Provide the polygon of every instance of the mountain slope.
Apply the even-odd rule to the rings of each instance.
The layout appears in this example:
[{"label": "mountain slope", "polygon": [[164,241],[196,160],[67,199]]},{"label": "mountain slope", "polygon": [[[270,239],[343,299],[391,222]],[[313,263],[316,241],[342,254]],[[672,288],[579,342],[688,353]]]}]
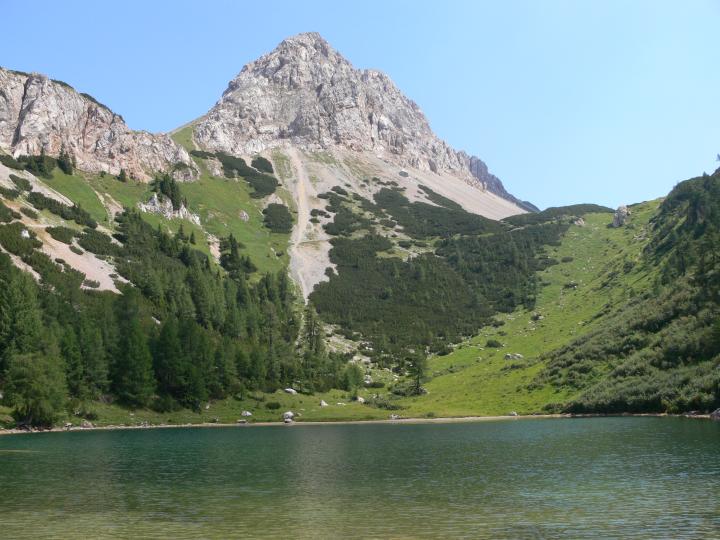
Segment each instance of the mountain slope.
[{"label": "mountain slope", "polygon": [[419,171],[446,172],[464,181],[497,194],[515,203],[520,202],[507,194],[499,180],[488,172],[487,167],[477,158],[454,150],[434,135],[423,113],[415,103],[404,96],[386,75],[378,71],[356,69],[317,33],[304,33],[285,40],[272,52],[249,64],[230,82],[220,101],[202,118],[195,123],[194,140],[201,148],[238,155],[249,155],[289,143],[303,150],[317,151],[338,147],[371,155],[402,167],[409,167]]},{"label": "mountain slope", "polygon": [[42,151],[57,158],[64,149],[75,161],[77,166],[84,171],[99,173],[103,171],[117,176],[123,168],[129,175],[146,180],[156,171],[170,171],[182,179],[194,177],[193,164],[185,150],[165,135],[154,135],[146,132],[130,130],[119,116],[87,94],[80,94],[64,82],[50,80],[44,75],[23,73],[0,68],[0,148],[14,155],[39,155]]}]

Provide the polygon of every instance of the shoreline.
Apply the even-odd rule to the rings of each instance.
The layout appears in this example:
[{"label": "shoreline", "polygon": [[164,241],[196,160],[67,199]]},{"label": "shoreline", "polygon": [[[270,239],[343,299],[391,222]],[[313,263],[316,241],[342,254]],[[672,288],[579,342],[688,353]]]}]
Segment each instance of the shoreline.
[{"label": "shoreline", "polygon": [[7,429],[0,428],[0,436],[45,433],[57,433],[103,431],[166,429],[191,428],[230,428],[315,426],[332,425],[404,425],[433,424],[476,423],[509,420],[601,418],[608,417],[670,417],[696,419],[711,419],[710,414],[699,414],[695,415],[685,414],[650,413],[586,414],[564,414],[547,414],[508,416],[477,416],[422,418],[408,418],[365,420],[297,421],[287,424],[282,421],[273,421],[238,423],[192,423],[178,424],[112,425],[87,427],[75,426],[70,428],[58,427],[43,429],[28,430],[11,428]]}]

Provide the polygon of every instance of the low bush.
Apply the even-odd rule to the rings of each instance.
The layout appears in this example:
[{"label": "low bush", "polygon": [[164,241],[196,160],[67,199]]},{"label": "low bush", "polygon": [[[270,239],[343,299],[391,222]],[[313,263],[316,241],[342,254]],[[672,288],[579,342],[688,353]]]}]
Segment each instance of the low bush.
[{"label": "low bush", "polygon": [[261,156],[257,156],[251,161],[251,166],[259,171],[271,174],[275,173],[274,172],[271,162],[265,158]]},{"label": "low bush", "polygon": [[281,204],[271,203],[263,210],[264,218],[264,225],[273,232],[278,233],[288,233],[292,230],[293,222],[292,216],[287,206]]},{"label": "low bush", "polygon": [[70,228],[62,226],[58,226],[56,227],[48,227],[44,230],[50,234],[50,236],[56,240],[66,244],[72,244],[74,238],[77,236],[78,232]]},{"label": "low bush", "polygon": [[18,176],[14,174],[10,174],[9,177],[19,191],[28,191],[26,192],[32,191],[32,186],[30,182],[26,179]]}]

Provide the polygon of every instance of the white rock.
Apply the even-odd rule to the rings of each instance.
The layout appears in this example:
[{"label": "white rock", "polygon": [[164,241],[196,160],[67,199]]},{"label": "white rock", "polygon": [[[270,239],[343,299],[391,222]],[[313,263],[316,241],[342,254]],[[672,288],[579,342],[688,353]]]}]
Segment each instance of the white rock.
[{"label": "white rock", "polygon": [[[480,158],[453,149],[433,133],[427,120],[418,105],[404,95],[387,75],[376,70],[360,70],[355,68],[317,33],[304,33],[286,39],[273,51],[246,65],[230,83],[217,104],[195,124],[194,140],[205,149],[237,155],[250,155],[290,143],[306,150],[314,151],[339,146],[355,151],[367,151],[403,167],[410,167],[430,172],[449,171],[467,183],[492,192],[519,205],[524,204],[507,193],[499,179],[490,173]],[[400,175],[409,176],[408,171],[400,170]]]},{"label": "white rock", "polygon": [[0,68],[0,146],[11,151],[13,155],[39,155],[43,149],[49,155],[57,158],[63,146],[75,159],[80,170],[97,173],[103,171],[117,176],[123,168],[128,175],[147,181],[154,171],[172,171],[178,163],[183,164],[177,171],[188,177],[197,177],[196,166],[185,149],[163,134],[154,135],[147,132],[130,130],[121,117],[91,98],[82,95],[70,87],[53,81],[41,74],[24,74]]},{"label": "white rock", "polygon": [[363,404],[365,403],[365,399],[363,397],[359,396],[358,396],[356,400],[358,403]]},{"label": "white rock", "polygon": [[293,395],[297,395],[298,392],[294,389],[292,388],[285,388],[284,391],[289,394]]},{"label": "white rock", "polygon": [[21,232],[21,237],[25,239],[29,239],[31,236],[28,230],[27,229],[23,229]]},{"label": "white rock", "polygon": [[323,400],[321,400],[320,403],[320,407],[327,407],[328,405],[328,403]]},{"label": "white rock", "polygon": [[253,415],[252,414],[250,411],[245,410],[241,412],[241,416],[245,417],[249,417]]},{"label": "white rock", "polygon": [[282,417],[285,422],[290,421],[292,421],[295,416],[295,414],[291,411],[287,411],[283,413]]}]

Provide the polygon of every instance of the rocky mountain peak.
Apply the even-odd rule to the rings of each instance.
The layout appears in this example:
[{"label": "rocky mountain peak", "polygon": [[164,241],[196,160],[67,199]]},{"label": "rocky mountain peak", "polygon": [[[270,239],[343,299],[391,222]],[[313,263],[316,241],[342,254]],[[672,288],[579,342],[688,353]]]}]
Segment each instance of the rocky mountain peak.
[{"label": "rocky mountain peak", "polygon": [[273,51],[246,65],[229,84],[220,101],[203,117],[195,123],[194,140],[202,148],[238,155],[258,153],[273,147],[290,144],[305,150],[321,150],[337,146],[356,151],[366,151],[395,164],[433,172],[445,171],[518,204],[523,204],[507,193],[499,180],[488,172],[484,163],[478,158],[456,151],[435,135],[420,107],[401,92],[387,75],[379,71],[357,69],[316,32],[299,34],[284,40]]},{"label": "rocky mountain peak", "polygon": [[130,175],[140,179],[148,179],[156,171],[171,171],[178,179],[189,179],[195,175],[195,165],[186,151],[165,135],[131,130],[120,116],[87,94],[80,93],[67,84],[36,73],[26,73],[0,68],[0,147],[15,155],[37,155],[43,151],[52,156],[58,156],[62,148],[74,157],[80,169],[91,172],[106,172],[117,175],[123,168]]}]

